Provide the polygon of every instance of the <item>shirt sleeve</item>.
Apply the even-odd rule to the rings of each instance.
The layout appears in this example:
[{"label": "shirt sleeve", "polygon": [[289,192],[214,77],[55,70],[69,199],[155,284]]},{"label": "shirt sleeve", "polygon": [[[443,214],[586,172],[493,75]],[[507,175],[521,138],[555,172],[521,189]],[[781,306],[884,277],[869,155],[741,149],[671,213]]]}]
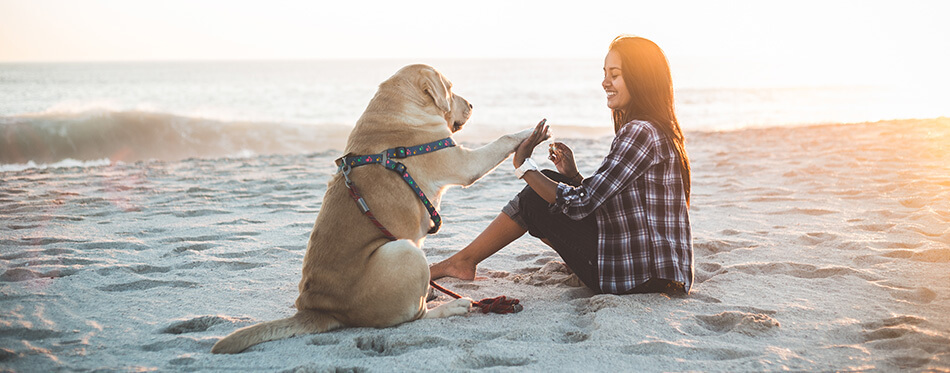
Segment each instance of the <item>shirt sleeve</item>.
[{"label": "shirt sleeve", "polygon": [[562,183],[558,184],[555,203],[549,208],[553,212],[560,212],[574,220],[580,220],[591,214],[607,200],[616,194],[639,177],[651,166],[656,163],[656,142],[658,138],[650,124],[646,122],[631,122],[624,126],[614,139],[608,154],[595,174],[583,180],[580,186],[574,187]]}]

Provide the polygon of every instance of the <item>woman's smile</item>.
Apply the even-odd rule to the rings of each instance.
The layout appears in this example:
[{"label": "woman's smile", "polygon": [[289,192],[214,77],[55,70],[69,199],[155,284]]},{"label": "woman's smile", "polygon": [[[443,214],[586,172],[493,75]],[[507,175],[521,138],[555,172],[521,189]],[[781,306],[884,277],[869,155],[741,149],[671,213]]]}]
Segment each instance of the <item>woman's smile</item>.
[{"label": "woman's smile", "polygon": [[629,102],[630,95],[627,91],[625,82],[622,75],[622,64],[620,56],[616,51],[610,51],[605,58],[604,71],[604,79],[602,82],[602,86],[606,93],[607,99],[607,105],[610,109],[617,110],[621,110],[625,108]]}]

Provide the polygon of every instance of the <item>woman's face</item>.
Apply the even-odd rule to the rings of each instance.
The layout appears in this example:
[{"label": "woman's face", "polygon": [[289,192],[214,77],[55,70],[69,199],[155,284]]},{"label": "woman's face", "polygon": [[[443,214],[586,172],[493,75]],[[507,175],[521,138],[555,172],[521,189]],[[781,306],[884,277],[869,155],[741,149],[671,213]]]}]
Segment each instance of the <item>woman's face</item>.
[{"label": "woman's face", "polygon": [[630,100],[630,95],[625,85],[621,72],[621,58],[618,52],[611,50],[606,56],[604,64],[604,79],[602,84],[607,96],[607,105],[610,109],[615,110],[626,108]]}]

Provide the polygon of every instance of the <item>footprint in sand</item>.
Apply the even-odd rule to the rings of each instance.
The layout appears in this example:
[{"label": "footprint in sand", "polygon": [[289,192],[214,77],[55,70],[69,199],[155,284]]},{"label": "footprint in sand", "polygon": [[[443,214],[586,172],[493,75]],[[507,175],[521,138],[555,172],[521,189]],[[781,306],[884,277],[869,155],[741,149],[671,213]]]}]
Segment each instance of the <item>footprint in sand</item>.
[{"label": "footprint in sand", "polygon": [[178,337],[171,340],[157,342],[141,346],[141,350],[152,352],[174,349],[189,351],[200,351],[202,352],[209,351],[213,345],[217,342],[218,338],[207,338],[199,339],[187,337]]},{"label": "footprint in sand", "polygon": [[382,334],[370,335],[360,336],[354,339],[356,347],[368,356],[397,356],[409,352],[419,350],[434,348],[447,345],[449,341],[441,337],[427,336],[415,336],[409,335],[397,336],[389,336]]},{"label": "footprint in sand", "polygon": [[821,232],[811,232],[800,236],[798,239],[799,243],[810,246],[816,245],[833,240],[837,238],[837,236],[833,234]]},{"label": "footprint in sand", "polygon": [[892,365],[901,369],[913,369],[922,367],[933,361],[934,356],[943,355],[950,353],[950,338],[943,333],[925,328],[929,322],[922,318],[910,315],[903,315],[861,324],[862,329],[859,333],[865,343],[872,348],[887,354],[892,354],[887,361]]},{"label": "footprint in sand", "polygon": [[451,365],[457,368],[475,370],[480,369],[500,367],[522,367],[533,363],[534,361],[530,359],[522,357],[508,357],[488,355],[470,355],[459,359]]},{"label": "footprint in sand", "polygon": [[764,335],[779,328],[781,324],[767,313],[759,313],[736,311],[726,311],[715,315],[699,315],[695,316],[698,325],[706,331],[693,328],[687,330],[690,334],[699,335],[708,335],[710,331],[715,334],[719,334],[733,332],[739,333],[754,337]]},{"label": "footprint in sand", "polygon": [[695,268],[694,278],[694,282],[698,284],[702,283],[719,274],[722,268],[721,264],[708,262],[704,262],[698,264]]},{"label": "footprint in sand", "polygon": [[739,359],[758,355],[757,353],[747,350],[735,348],[718,348],[696,347],[691,345],[687,342],[646,341],[634,345],[626,346],[621,348],[621,353],[640,355],[659,355],[694,361],[705,361],[709,360],[718,361]]},{"label": "footprint in sand", "polygon": [[875,283],[875,285],[883,288],[895,299],[906,302],[916,304],[929,304],[937,297],[937,293],[929,288],[921,287],[912,288],[894,284],[884,283]]},{"label": "footprint in sand", "polygon": [[929,249],[920,252],[909,250],[895,250],[886,252],[880,256],[891,258],[909,259],[920,262],[941,263],[946,263],[950,262],[950,249]]},{"label": "footprint in sand", "polygon": [[853,241],[848,240],[837,243],[835,247],[839,250],[857,251],[858,250],[867,250],[869,246],[867,242],[863,241]]},{"label": "footprint in sand", "polygon": [[199,285],[197,283],[185,281],[171,281],[149,280],[140,280],[131,282],[96,287],[100,290],[110,292],[115,292],[136,291],[145,290],[157,287],[195,287]]},{"label": "footprint in sand", "polygon": [[197,268],[222,269],[232,270],[236,271],[264,267],[268,265],[268,263],[245,262],[239,261],[196,261],[177,266],[176,269],[184,269],[188,270]]},{"label": "footprint in sand", "polygon": [[366,373],[371,371],[369,369],[362,367],[350,367],[328,366],[322,366],[314,364],[304,365],[298,366],[292,369],[286,370],[283,372],[298,372],[302,373],[319,372],[350,373]]},{"label": "footprint in sand", "polygon": [[166,273],[170,271],[172,267],[156,266],[141,264],[135,264],[131,265],[113,266],[103,268],[96,270],[97,274],[105,276],[111,275],[115,273],[132,273],[137,274],[160,273]]},{"label": "footprint in sand", "polygon": [[561,337],[560,342],[563,343],[577,343],[585,341],[589,339],[591,335],[587,332],[578,330],[574,330],[565,332]]},{"label": "footprint in sand", "polygon": [[727,252],[742,248],[753,248],[757,246],[756,244],[750,241],[715,240],[697,240],[700,241],[693,244],[694,249],[699,256],[708,256],[720,253]]},{"label": "footprint in sand", "polygon": [[853,227],[860,229],[871,232],[883,232],[893,228],[897,224],[887,223],[882,224],[862,224],[856,225]]},{"label": "footprint in sand", "polygon": [[196,252],[207,250],[213,248],[219,245],[214,244],[206,243],[199,243],[197,244],[188,245],[176,247],[173,251],[175,253],[181,253],[189,251]]},{"label": "footprint in sand", "polygon": [[585,314],[594,313],[603,309],[620,307],[622,305],[626,303],[623,297],[611,294],[598,294],[588,298],[584,298],[573,301],[576,311],[581,314]]},{"label": "footprint in sand", "polygon": [[560,332],[561,334],[559,340],[561,343],[568,344],[578,343],[586,341],[590,338],[593,332],[600,327],[593,316],[594,315],[580,315],[582,316],[570,318],[568,324],[561,327]]},{"label": "footprint in sand", "polygon": [[79,270],[68,268],[60,269],[56,269],[44,272],[36,271],[24,268],[15,268],[5,271],[0,277],[0,282],[16,282],[25,281],[42,278],[59,278],[69,276],[75,274]]},{"label": "footprint in sand", "polygon": [[161,329],[159,332],[165,334],[180,334],[200,332],[206,331],[213,326],[224,323],[252,322],[251,318],[238,318],[218,316],[210,316],[201,316],[189,319],[174,322]]},{"label": "footprint in sand", "polygon": [[168,361],[168,364],[174,366],[186,366],[194,363],[198,360],[192,357],[191,357],[186,354],[175,358]]}]

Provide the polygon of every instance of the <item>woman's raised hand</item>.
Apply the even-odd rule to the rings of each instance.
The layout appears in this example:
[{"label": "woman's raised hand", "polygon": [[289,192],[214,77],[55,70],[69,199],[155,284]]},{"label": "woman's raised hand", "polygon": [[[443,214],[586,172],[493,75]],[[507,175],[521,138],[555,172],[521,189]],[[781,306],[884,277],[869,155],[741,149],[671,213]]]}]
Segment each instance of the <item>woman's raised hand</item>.
[{"label": "woman's raised hand", "polygon": [[557,171],[563,175],[573,178],[578,175],[578,172],[572,150],[565,144],[560,142],[553,142],[549,148],[549,159],[555,164]]},{"label": "woman's raised hand", "polygon": [[535,147],[542,142],[550,138],[549,127],[546,123],[546,119],[543,119],[536,127],[533,133],[516,148],[513,161],[515,167],[519,167],[525,160],[531,156]]}]

